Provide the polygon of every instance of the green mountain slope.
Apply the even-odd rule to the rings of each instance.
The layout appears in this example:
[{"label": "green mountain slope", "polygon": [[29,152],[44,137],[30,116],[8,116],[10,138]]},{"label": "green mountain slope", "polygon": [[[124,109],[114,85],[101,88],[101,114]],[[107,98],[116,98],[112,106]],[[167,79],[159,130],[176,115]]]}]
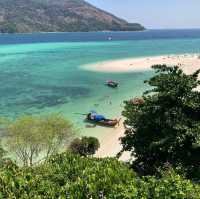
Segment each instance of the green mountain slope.
[{"label": "green mountain slope", "polygon": [[30,32],[54,32],[91,31],[130,31],[145,30],[140,24],[135,23],[131,24],[125,21],[95,7],[83,0],[0,0],[0,33],[11,33],[15,32],[19,33]]}]

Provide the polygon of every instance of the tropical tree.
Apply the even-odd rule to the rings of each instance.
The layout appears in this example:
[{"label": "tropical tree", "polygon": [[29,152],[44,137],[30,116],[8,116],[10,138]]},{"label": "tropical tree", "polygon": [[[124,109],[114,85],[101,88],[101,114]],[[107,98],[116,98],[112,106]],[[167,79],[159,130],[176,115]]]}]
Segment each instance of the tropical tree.
[{"label": "tropical tree", "polygon": [[197,90],[197,88],[200,84],[198,77],[200,70],[190,75],[183,74],[183,71],[176,66],[172,67],[168,67],[165,65],[157,65],[152,67],[156,70],[157,74],[148,81],[146,81],[153,89],[145,92],[140,103],[133,103],[133,101],[129,101],[125,102],[125,109],[122,114],[126,117],[125,123],[129,128],[125,131],[125,136],[121,138],[124,151],[131,151],[133,156],[136,158],[135,165],[141,171],[148,173],[154,173],[158,167],[165,165],[167,163],[175,166],[180,164],[186,168],[189,173],[193,171],[196,176],[199,171],[200,159],[200,94]]},{"label": "tropical tree", "polygon": [[46,153],[45,159],[46,157],[46,159],[50,156],[57,153],[61,147],[64,148],[68,147],[75,135],[75,130],[70,122],[60,115],[53,115],[55,114],[48,116],[41,119],[40,124],[38,128],[39,132],[43,134],[42,138],[43,142],[44,150]]},{"label": "tropical tree", "polygon": [[73,152],[78,154],[82,156],[94,155],[99,148],[100,146],[99,140],[97,138],[93,137],[82,137],[81,139],[79,138],[74,139],[71,143],[69,149]]},{"label": "tropical tree", "polygon": [[44,117],[28,116],[24,116],[9,124],[6,129],[8,137],[7,140],[7,144],[11,152],[15,153],[17,157],[23,164],[23,165],[27,165],[32,166],[34,162],[36,162],[47,158],[54,153],[56,153],[61,146],[67,142],[70,142],[73,135],[73,129],[71,124],[66,119],[61,116],[57,115],[49,115],[51,116]]}]

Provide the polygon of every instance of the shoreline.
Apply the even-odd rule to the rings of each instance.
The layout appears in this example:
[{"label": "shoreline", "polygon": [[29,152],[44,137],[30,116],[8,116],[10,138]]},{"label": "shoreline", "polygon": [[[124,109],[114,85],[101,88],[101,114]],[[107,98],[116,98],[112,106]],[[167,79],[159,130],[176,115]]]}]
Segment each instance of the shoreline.
[{"label": "shoreline", "polygon": [[[108,132],[108,133],[106,136],[99,139],[100,143],[100,147],[98,151],[96,152],[95,157],[99,158],[114,157],[119,153],[122,148],[122,146],[119,139],[120,137],[124,136],[125,129],[123,124],[124,120],[122,120],[118,126],[114,128],[109,129],[105,130],[107,129],[104,130]],[[128,152],[124,152],[120,158],[119,159],[119,160],[124,161],[129,161],[133,159],[130,155],[130,153]]]},{"label": "shoreline", "polygon": [[[171,55],[159,56],[139,58],[133,58],[101,62],[94,64],[86,65],[82,67],[83,69],[95,72],[114,73],[135,72],[139,72],[152,70],[151,67],[153,65],[160,64],[173,65],[177,65],[187,74],[191,74],[200,68],[200,54],[183,54],[181,55]],[[100,140],[101,147],[96,153],[95,157],[114,157],[120,151],[122,147],[120,143],[119,138],[123,136],[125,130],[123,124],[123,120],[119,126],[114,129],[108,129],[108,135]],[[121,157],[120,160],[124,161],[128,161],[131,157],[129,152],[125,152]],[[196,89],[200,92],[200,87]],[[133,66],[137,64],[137,66]]]},{"label": "shoreline", "polygon": [[184,70],[185,73],[191,73],[200,68],[200,54],[194,53],[196,54],[191,54],[187,53],[189,54],[177,54],[165,55],[157,56],[133,58],[128,58],[116,60],[112,60],[99,62],[91,64],[83,65],[82,64],[81,69],[88,71],[96,72],[109,73],[123,73],[142,72],[152,70],[150,66],[159,64],[174,65],[179,65],[180,68]]}]

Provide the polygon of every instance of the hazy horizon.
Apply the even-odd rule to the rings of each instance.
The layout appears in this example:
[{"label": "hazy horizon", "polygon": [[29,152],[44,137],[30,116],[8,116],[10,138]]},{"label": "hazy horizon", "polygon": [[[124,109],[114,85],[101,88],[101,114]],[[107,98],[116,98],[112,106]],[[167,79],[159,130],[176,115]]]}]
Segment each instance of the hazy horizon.
[{"label": "hazy horizon", "polygon": [[136,22],[141,24],[149,29],[199,29],[200,27],[200,13],[199,15],[200,1],[198,0],[171,0],[165,1],[156,0],[152,1],[142,0],[138,1],[128,0],[123,1],[111,0],[85,0],[98,7],[130,22]]}]

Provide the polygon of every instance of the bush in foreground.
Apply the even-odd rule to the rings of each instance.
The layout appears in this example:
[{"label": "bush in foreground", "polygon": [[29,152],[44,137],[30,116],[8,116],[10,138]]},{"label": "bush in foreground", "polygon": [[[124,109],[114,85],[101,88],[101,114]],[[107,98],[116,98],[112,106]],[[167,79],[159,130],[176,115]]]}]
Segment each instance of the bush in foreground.
[{"label": "bush in foreground", "polygon": [[128,166],[114,159],[108,158],[104,159],[88,158],[69,153],[65,153],[53,156],[46,162],[36,167],[29,167],[19,168],[10,162],[0,169],[0,198],[51,198],[90,199],[90,198],[97,199],[105,198],[112,199],[141,199],[153,198],[157,199],[164,198],[183,199],[187,198],[196,199],[200,198],[200,186],[193,183],[176,174],[173,170],[163,173],[163,176],[159,179],[152,177],[139,178]]}]

